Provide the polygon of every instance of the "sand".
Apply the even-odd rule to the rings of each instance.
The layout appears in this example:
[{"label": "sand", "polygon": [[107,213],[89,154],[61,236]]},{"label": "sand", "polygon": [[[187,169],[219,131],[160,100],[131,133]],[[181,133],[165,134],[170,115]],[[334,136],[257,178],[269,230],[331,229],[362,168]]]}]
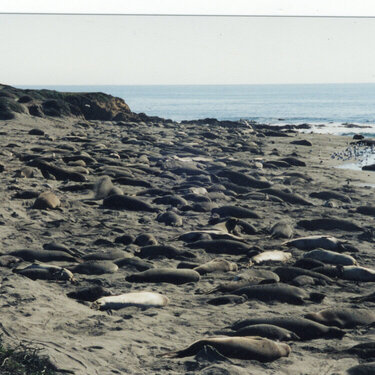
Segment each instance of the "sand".
[{"label": "sand", "polygon": [[[136,244],[125,245],[114,240],[119,236],[149,234],[160,244],[195,253],[196,258],[184,260],[201,264],[220,256],[238,265],[239,271],[208,273],[201,276],[200,281],[177,285],[166,283],[129,283],[125,277],[138,271],[125,265],[115,272],[98,275],[74,274],[76,282],[49,280],[32,280],[11,271],[16,267],[21,269],[31,261],[0,267],[2,281],[0,286],[1,316],[0,331],[5,342],[14,345],[23,342],[42,349],[59,373],[84,374],[287,374],[291,375],[338,374],[363,361],[355,355],[344,351],[352,346],[375,339],[375,329],[370,327],[347,329],[344,339],[321,339],[291,342],[291,355],[269,363],[232,359],[201,353],[196,356],[178,359],[159,358],[160,353],[181,349],[202,338],[210,336],[239,320],[254,317],[298,316],[332,307],[374,308],[374,302],[353,303],[350,298],[373,292],[373,283],[336,280],[331,284],[302,286],[306,291],[323,293],[327,296],[321,303],[307,302],[301,306],[271,301],[249,300],[242,304],[210,305],[205,301],[222,293],[207,295],[208,291],[224,281],[230,281],[254,268],[271,270],[281,265],[277,262],[250,265],[248,255],[215,254],[199,249],[190,249],[178,237],[187,232],[213,229],[209,223],[212,208],[228,205],[238,205],[256,212],[260,219],[243,219],[257,229],[256,235],[238,234],[250,249],[291,251],[292,257],[285,265],[290,265],[303,256],[304,251],[283,246],[284,238],[271,238],[269,230],[277,221],[286,220],[293,228],[293,238],[317,234],[332,235],[354,246],[360,251],[346,254],[353,255],[361,266],[375,268],[372,233],[368,230],[374,227],[374,218],[356,212],[357,206],[375,206],[373,188],[369,186],[375,182],[374,173],[335,168],[343,163],[330,157],[333,152],[344,149],[352,139],[348,137],[289,132],[288,137],[266,136],[264,131],[245,127],[209,126],[166,122],[142,123],[118,123],[114,121],[80,121],[70,118],[36,118],[18,114],[14,120],[1,121],[0,160],[5,169],[0,175],[1,183],[0,230],[2,255],[21,249],[43,249],[43,245],[53,242],[63,245],[79,258],[98,252],[105,254],[115,250],[125,257],[135,257],[140,249]],[[101,285],[116,294],[138,291],[154,291],[167,296],[171,302],[165,307],[148,309],[132,306],[109,313],[89,308],[91,303],[81,303],[66,294],[78,288],[91,285]],[[309,206],[278,201],[252,187],[244,194],[223,186],[225,179],[214,176],[224,167],[258,179],[265,178],[275,188],[286,189],[313,203]],[[125,195],[137,198],[156,208],[158,212],[119,210],[102,208],[103,199],[95,199],[92,187],[101,175],[109,175],[114,185],[121,189]],[[186,199],[188,205],[171,208],[182,218],[182,226],[173,226],[157,221],[158,214],[167,212],[172,206],[152,203],[158,195],[136,195],[148,188],[134,181],[148,182],[152,188],[163,189]],[[38,156],[54,165],[83,173],[87,181],[81,182],[58,180],[50,175],[46,178],[37,167],[33,167],[34,177],[21,177],[16,173]],[[341,229],[309,231],[297,225],[298,221],[323,217],[336,217],[354,222],[365,230],[352,233]],[[55,210],[31,209],[35,199],[18,199],[13,196],[20,191],[52,191],[62,204]],[[327,205],[325,200],[309,197],[310,193],[328,190],[343,194],[350,198],[350,203],[335,200]],[[154,267],[176,268],[182,259],[162,257],[144,260]],[[262,167],[263,163],[292,156],[307,166]],[[90,158],[78,168],[63,161],[63,157],[80,154]],[[117,177],[133,178],[133,184],[123,185],[115,182]],[[48,263],[65,267],[73,266],[74,262],[53,261]],[[301,139],[310,141],[312,146],[295,145],[290,142]],[[42,129],[45,135],[29,135],[32,128]],[[295,172],[301,173],[306,179],[293,176]]]}]

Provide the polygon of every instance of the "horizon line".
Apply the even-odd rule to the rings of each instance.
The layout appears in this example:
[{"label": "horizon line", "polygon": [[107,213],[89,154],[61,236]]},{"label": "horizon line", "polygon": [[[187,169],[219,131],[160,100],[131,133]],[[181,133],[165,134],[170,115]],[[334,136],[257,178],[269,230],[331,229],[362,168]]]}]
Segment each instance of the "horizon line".
[{"label": "horizon line", "polygon": [[0,15],[32,15],[41,16],[45,15],[50,16],[115,16],[131,16],[160,17],[220,17],[259,18],[340,18],[347,19],[368,19],[375,18],[375,15],[307,15],[272,15],[263,14],[259,15],[243,14],[197,14],[191,13],[183,14],[175,13],[171,14],[167,13],[158,14],[142,13],[80,13],[48,12],[0,12]]},{"label": "horizon line", "polygon": [[18,86],[43,86],[47,87],[62,86],[77,86],[75,87],[84,86],[112,86],[116,87],[127,86],[251,86],[282,85],[331,85],[360,84],[375,84],[375,80],[374,82],[320,82],[288,83],[204,83],[186,84],[182,83],[164,84],[159,83],[143,84],[108,84],[100,83],[96,84],[88,83],[71,84],[67,83],[61,84],[62,83],[50,84],[17,84],[10,84],[0,83],[0,84],[7,85],[15,87]]}]

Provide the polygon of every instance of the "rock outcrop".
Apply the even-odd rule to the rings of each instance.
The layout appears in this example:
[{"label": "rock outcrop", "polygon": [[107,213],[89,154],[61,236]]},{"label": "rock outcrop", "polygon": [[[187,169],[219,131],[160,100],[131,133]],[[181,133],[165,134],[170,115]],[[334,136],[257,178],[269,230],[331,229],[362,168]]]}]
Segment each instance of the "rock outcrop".
[{"label": "rock outcrop", "polygon": [[22,113],[37,117],[75,117],[88,120],[115,121],[142,121],[159,119],[155,117],[150,117],[142,113],[139,114],[133,113],[123,99],[99,92],[80,93],[66,92],[60,92],[52,90],[47,90],[21,89],[6,85],[0,84],[0,120],[9,120],[15,118],[17,113]]}]

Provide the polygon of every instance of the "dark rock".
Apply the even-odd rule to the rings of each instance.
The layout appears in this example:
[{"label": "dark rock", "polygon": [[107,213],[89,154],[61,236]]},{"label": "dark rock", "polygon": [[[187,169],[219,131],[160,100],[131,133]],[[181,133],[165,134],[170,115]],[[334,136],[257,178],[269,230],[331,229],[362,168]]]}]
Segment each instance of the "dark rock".
[{"label": "dark rock", "polygon": [[292,144],[299,145],[308,146],[312,146],[312,143],[309,141],[304,139],[302,140],[296,140],[289,143]]},{"label": "dark rock", "polygon": [[45,134],[43,130],[36,128],[34,128],[30,130],[28,134],[31,135],[36,135],[41,136]]},{"label": "dark rock", "polygon": [[39,105],[32,105],[28,107],[29,114],[36,117],[44,117],[43,111]]}]

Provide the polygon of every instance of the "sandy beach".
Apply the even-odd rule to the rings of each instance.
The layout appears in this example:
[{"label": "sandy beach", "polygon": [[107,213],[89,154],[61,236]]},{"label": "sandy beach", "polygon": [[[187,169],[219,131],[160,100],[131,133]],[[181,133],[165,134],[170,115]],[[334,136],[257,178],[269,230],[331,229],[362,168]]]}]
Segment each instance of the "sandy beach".
[{"label": "sandy beach", "polygon": [[[336,168],[344,163],[331,155],[346,148],[354,138],[287,130],[238,122],[202,121],[181,123],[135,115],[119,101],[110,108],[111,119],[98,119],[87,113],[72,113],[71,101],[66,112],[59,112],[62,107],[44,106],[46,98],[0,86],[0,95],[18,104],[17,111],[11,106],[5,112],[14,116],[0,120],[1,144],[0,273],[1,333],[3,341],[10,345],[25,343],[41,349],[59,374],[253,374],[307,375],[371,374],[348,369],[375,360],[374,350],[350,350],[357,344],[372,344],[375,339],[374,296],[360,299],[374,291],[375,274],[374,235],[375,200],[373,190],[375,172]],[[340,328],[343,337],[329,337],[319,328],[305,328],[308,336],[315,332],[313,338],[286,339],[291,354],[269,361],[235,358],[207,344],[188,357],[175,358],[162,357],[165,353],[182,350],[198,340],[211,337],[237,335],[234,324],[249,319],[299,318],[327,309],[331,312],[323,326]],[[117,295],[145,291],[168,297],[159,305],[143,300],[105,308],[94,302],[106,294]],[[316,246],[291,240],[312,236],[320,238]],[[158,274],[159,269],[168,269],[169,275]],[[222,260],[204,267],[199,267],[218,258]],[[140,273],[154,270],[151,277]],[[327,247],[322,239],[331,237]],[[190,270],[182,275],[174,270]],[[210,301],[221,296],[229,296],[218,301]],[[84,289],[79,298],[74,293]],[[269,292],[279,286],[280,292]],[[336,257],[328,258],[333,250]]]}]

